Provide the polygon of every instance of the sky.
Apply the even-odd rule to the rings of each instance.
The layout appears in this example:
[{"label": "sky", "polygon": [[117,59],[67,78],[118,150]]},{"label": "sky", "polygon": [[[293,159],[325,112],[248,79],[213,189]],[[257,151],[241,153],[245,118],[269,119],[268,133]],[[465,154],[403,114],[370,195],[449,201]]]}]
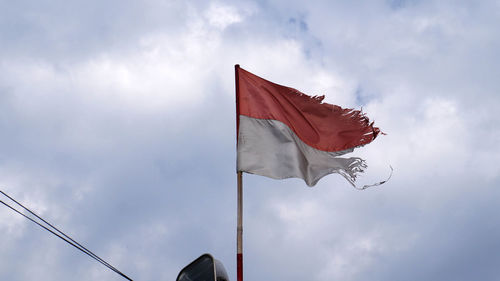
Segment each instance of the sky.
[{"label": "sky", "polygon": [[[231,280],[236,281],[236,173],[234,64],[238,64],[257,75],[312,95],[326,94],[325,102],[363,110],[385,134],[351,154],[367,159],[368,172],[358,180],[362,184],[384,180],[393,166],[394,174],[388,183],[359,192],[338,174],[327,176],[311,189],[300,179],[276,180],[244,173],[244,280],[288,281],[433,280],[498,280],[500,259],[500,148],[499,86],[500,68],[500,0],[470,1],[377,0],[367,1],[177,1],[147,0],[27,1],[0,1],[0,189],[17,199],[136,281],[175,280],[180,269],[203,253],[210,253],[224,264]],[[0,280],[119,280],[123,278],[6,208],[0,205]]]}]

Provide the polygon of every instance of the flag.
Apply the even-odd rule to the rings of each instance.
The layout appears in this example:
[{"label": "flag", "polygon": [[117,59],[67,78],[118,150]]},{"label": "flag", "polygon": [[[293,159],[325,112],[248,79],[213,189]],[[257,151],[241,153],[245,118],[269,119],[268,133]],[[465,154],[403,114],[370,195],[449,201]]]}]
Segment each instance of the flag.
[{"label": "flag", "polygon": [[358,157],[338,157],[344,154],[351,152],[356,148],[367,144],[374,140],[380,132],[360,110],[346,109],[339,106],[321,102],[325,96],[309,96],[295,89],[270,82],[243,69],[237,65],[235,68],[236,74],[237,148],[237,171],[245,172],[277,179],[281,179],[294,177],[303,179],[308,186],[313,186],[324,176],[333,173],[339,173],[354,186],[357,175],[367,167],[365,161]]}]

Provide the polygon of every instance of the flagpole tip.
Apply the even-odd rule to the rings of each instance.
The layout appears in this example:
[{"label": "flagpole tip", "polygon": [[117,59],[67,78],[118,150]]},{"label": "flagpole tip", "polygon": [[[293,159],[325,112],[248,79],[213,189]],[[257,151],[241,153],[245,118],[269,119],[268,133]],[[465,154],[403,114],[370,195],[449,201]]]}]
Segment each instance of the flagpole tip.
[{"label": "flagpole tip", "polygon": [[239,64],[235,64],[235,69],[238,68],[240,68],[240,65]]}]

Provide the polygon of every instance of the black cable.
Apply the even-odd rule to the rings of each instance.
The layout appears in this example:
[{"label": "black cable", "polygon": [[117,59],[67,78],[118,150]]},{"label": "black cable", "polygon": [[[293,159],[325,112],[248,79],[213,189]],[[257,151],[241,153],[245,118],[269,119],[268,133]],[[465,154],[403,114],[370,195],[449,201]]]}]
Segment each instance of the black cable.
[{"label": "black cable", "polygon": [[17,204],[36,217],[54,229],[66,238],[73,242],[75,244],[79,246],[79,248],[83,249],[84,250],[93,257],[104,263],[105,265],[113,268],[113,270],[117,270],[115,268],[95,254],[80,244],[51,224],[39,216],[28,208],[24,206],[20,203],[8,195],[4,192],[0,190],[0,194],[1,193],[8,198]]},{"label": "black cable", "polygon": [[[8,204],[1,200],[0,201],[0,202],[12,210],[19,214],[38,225],[51,233],[55,235],[72,246],[93,258],[107,267],[116,272],[116,270],[109,265],[96,258],[73,243],[69,241],[69,240],[58,234],[53,231],[45,226],[36,221],[22,213]],[[126,277],[127,279],[132,280],[130,279]],[[120,273],[117,272],[119,275]]]},{"label": "black cable", "polygon": [[72,246],[76,248],[89,256],[102,264],[111,270],[120,275],[128,280],[133,281],[133,280],[124,274],[101,258],[71,238],[51,224],[30,210],[2,191],[0,189],[0,193],[1,193],[20,206],[39,219],[54,229],[62,235],[60,235],[52,230],[43,225],[31,218],[22,213],[8,204],[1,200],[0,202],[12,210],[19,214],[38,225],[44,229],[55,235]]}]

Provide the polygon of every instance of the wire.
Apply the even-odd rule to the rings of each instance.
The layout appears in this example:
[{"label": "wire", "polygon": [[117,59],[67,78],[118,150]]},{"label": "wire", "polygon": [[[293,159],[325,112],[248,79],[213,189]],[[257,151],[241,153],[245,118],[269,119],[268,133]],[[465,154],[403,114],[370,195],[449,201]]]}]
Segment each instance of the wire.
[{"label": "wire", "polygon": [[[128,280],[133,281],[132,279],[127,276],[110,264],[77,242],[54,226],[14,199],[8,195],[4,192],[0,190],[0,194],[1,193],[8,198],[46,224],[55,230],[55,231],[52,230],[31,218],[27,216],[18,210],[1,200],[0,201],[2,204],[19,214],[53,234],[61,239],[89,256],[105,266],[116,273]],[[54,232],[57,231],[58,233]]]},{"label": "wire", "polygon": [[[39,219],[54,229],[58,232],[63,236],[78,246],[77,248],[82,248],[79,250],[83,249],[87,254],[96,259],[105,265],[105,266],[112,267],[111,265],[86,248],[80,244],[51,224],[39,216],[29,209],[24,206],[20,203],[2,191],[0,189],[0,193],[1,193],[20,206]],[[117,270],[113,267],[112,271],[113,270]],[[31,218],[27,218],[30,219],[31,221]]]}]

